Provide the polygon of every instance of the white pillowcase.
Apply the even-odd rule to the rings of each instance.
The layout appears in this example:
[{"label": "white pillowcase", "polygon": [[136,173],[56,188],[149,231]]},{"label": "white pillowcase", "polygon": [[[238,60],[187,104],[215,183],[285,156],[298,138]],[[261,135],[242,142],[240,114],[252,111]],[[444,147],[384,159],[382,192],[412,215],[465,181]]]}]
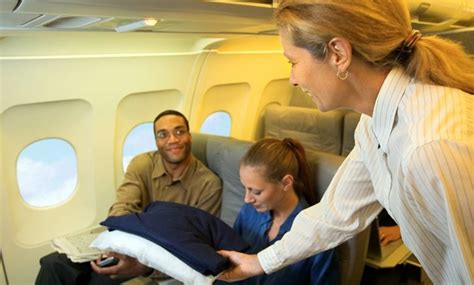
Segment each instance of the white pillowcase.
[{"label": "white pillowcase", "polygon": [[136,258],[141,263],[147,266],[155,269],[165,274],[186,284],[207,285],[211,285],[216,278],[213,276],[206,276],[195,270],[186,264],[161,246],[137,235],[132,234],[117,230],[102,232],[90,245],[90,247],[99,249],[105,251],[110,251],[115,252]]}]

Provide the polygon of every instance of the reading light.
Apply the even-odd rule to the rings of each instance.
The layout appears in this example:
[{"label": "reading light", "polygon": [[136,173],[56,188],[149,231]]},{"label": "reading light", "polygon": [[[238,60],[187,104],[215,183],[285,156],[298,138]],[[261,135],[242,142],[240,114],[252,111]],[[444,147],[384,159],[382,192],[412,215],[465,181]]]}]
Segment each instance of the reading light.
[{"label": "reading light", "polygon": [[118,32],[124,32],[133,31],[142,28],[146,27],[150,27],[155,26],[158,21],[157,19],[153,18],[145,18],[145,19],[138,21],[122,25],[119,26],[114,29]]}]

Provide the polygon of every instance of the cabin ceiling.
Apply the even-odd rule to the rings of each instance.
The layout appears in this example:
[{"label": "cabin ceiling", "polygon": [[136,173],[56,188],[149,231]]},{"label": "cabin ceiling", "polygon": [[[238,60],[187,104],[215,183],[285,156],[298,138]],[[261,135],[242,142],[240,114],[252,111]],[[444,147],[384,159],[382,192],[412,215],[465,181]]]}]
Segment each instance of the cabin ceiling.
[{"label": "cabin ceiling", "polygon": [[[208,33],[231,34],[271,34],[276,32],[272,20],[273,9],[277,6],[278,0],[0,0],[0,31],[34,30],[101,31],[110,31],[115,32],[117,28],[127,24],[139,22],[145,18],[153,17],[159,21],[155,26],[139,28],[133,31],[164,33]],[[474,0],[409,0],[409,7],[412,15],[413,26],[425,33],[455,32],[459,30],[472,29],[474,25]]]},{"label": "cabin ceiling", "polygon": [[152,17],[159,21],[155,26],[141,28],[135,31],[164,32],[207,33],[264,33],[275,28],[272,23],[273,2],[255,0],[251,3],[247,1],[213,0],[25,0],[21,1],[5,0],[0,0],[0,29],[17,30],[79,30],[114,31],[117,27]]}]

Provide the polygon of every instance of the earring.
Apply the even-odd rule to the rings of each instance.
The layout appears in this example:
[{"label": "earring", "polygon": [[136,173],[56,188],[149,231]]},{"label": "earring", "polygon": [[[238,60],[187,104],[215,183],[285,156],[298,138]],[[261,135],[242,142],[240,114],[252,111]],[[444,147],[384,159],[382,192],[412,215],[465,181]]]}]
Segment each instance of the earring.
[{"label": "earring", "polygon": [[338,70],[336,75],[338,79],[342,80],[346,80],[348,78],[348,74],[347,70],[343,72],[341,72]]},{"label": "earring", "polygon": [[311,93],[307,90],[302,88],[301,89],[303,92],[304,93],[310,97],[312,97]]}]

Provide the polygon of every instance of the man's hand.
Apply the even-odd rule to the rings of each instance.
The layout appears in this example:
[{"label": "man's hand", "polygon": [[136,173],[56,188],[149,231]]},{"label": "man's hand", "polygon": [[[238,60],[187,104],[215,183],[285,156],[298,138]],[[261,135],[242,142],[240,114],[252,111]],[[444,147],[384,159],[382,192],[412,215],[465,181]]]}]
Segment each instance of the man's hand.
[{"label": "man's hand", "polygon": [[133,277],[150,274],[154,270],[140,263],[134,258],[124,255],[112,252],[108,252],[106,256],[113,256],[119,259],[119,262],[115,265],[107,267],[102,268],[97,265],[97,263],[100,259],[90,262],[92,268],[96,273],[104,275],[108,275],[111,279],[120,278],[126,278]]},{"label": "man's hand", "polygon": [[218,279],[225,281],[231,282],[246,279],[253,276],[263,274],[264,272],[258,260],[257,255],[250,255],[241,253],[234,251],[230,251],[222,250],[217,252],[231,261],[232,265],[230,268],[219,275]]},{"label": "man's hand", "polygon": [[380,227],[379,230],[380,241],[382,246],[384,246],[388,244],[401,238],[400,230],[399,226],[390,226],[386,227]]}]

